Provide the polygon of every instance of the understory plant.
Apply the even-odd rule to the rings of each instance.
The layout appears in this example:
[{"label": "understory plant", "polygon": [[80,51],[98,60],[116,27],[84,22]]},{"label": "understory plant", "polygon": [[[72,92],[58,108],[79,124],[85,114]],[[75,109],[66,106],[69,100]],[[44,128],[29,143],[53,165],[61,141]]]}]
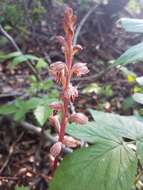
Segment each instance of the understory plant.
[{"label": "understory plant", "polygon": [[62,88],[59,99],[60,99],[60,102],[54,102],[48,106],[53,109],[53,114],[50,118],[50,121],[53,125],[58,133],[59,139],[58,137],[58,142],[53,145],[50,150],[52,157],[53,155],[53,160],[52,171],[56,170],[58,159],[62,149],[62,145],[65,143],[66,145],[66,141],[64,137],[65,135],[65,130],[67,125],[69,121],[74,122],[79,124],[83,124],[87,123],[88,119],[83,113],[76,113],[75,111],[71,113],[69,111],[69,105],[75,101],[75,98],[79,97],[78,96],[78,91],[76,87],[72,84],[71,79],[74,76],[80,77],[83,75],[87,74],[89,71],[85,63],[80,62],[74,63],[73,62],[74,55],[80,50],[82,50],[82,48],[79,44],[74,46],[72,45],[73,41],[75,26],[75,22],[76,18],[73,14],[73,10],[71,8],[67,8],[64,15],[63,25],[64,27],[65,37],[61,36],[56,37],[59,43],[61,44],[63,53],[64,53],[65,58],[65,62],[63,62],[59,61],[51,64],[49,70],[51,75],[59,86]]}]

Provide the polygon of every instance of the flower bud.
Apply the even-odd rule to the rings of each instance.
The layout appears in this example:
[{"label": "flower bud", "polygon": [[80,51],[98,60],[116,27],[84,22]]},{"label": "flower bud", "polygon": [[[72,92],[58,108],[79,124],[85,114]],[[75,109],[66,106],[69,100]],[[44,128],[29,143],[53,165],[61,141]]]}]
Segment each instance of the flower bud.
[{"label": "flower bud", "polygon": [[72,72],[78,76],[84,75],[88,73],[89,71],[89,70],[86,65],[88,63],[83,63],[79,62],[79,63],[74,64],[72,68]]},{"label": "flower bud", "polygon": [[79,144],[80,146],[80,142],[72,137],[70,136],[65,135],[64,138],[63,144],[68,147],[71,148],[76,148]]},{"label": "flower bud", "polygon": [[67,8],[64,15],[64,30],[67,35],[69,35],[73,36],[74,31],[74,27],[76,19],[76,18],[73,14],[73,10],[71,8],[67,7]]},{"label": "flower bud", "polygon": [[60,122],[58,116],[59,115],[54,115],[56,116],[50,116],[49,120],[49,124],[54,127],[55,127],[56,130],[59,134],[60,128]]},{"label": "flower bud", "polygon": [[57,41],[64,47],[66,42],[64,37],[62,36],[56,36]]},{"label": "flower bud", "polygon": [[78,124],[86,124],[88,121],[88,117],[86,116],[82,113],[75,113],[71,114],[70,118],[69,118],[71,122],[74,122]]},{"label": "flower bud", "polygon": [[61,142],[57,142],[53,145],[52,146],[50,149],[50,152],[52,156],[56,158],[61,152],[62,148],[62,143]]},{"label": "flower bud", "polygon": [[51,102],[53,103],[49,104],[49,107],[54,110],[57,111],[61,111],[63,107],[62,103],[56,102]]},{"label": "flower bud", "polygon": [[83,49],[81,45],[77,44],[77,45],[73,47],[73,56],[79,51]]}]

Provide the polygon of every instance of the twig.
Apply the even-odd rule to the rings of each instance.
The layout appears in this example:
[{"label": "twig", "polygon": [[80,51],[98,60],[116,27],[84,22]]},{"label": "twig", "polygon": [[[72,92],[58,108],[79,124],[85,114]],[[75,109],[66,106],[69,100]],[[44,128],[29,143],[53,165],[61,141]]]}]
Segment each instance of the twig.
[{"label": "twig", "polygon": [[138,175],[136,177],[134,183],[136,185],[140,179],[140,178],[143,174],[143,171],[140,171]]},{"label": "twig", "polygon": [[[23,55],[25,55],[23,53],[17,44],[12,37],[13,36],[10,36],[7,32],[7,30],[6,32],[0,23],[0,30],[5,37],[11,42],[15,49]],[[31,60],[31,64],[29,61],[26,62],[28,66],[31,70],[33,74],[34,74],[37,79],[37,80],[41,80],[41,79],[37,71],[33,66],[34,65],[31,65],[35,63]]]},{"label": "twig", "polygon": [[[40,136],[41,136],[42,129],[39,127],[24,121],[20,122],[20,125],[24,128],[33,132]],[[57,143],[57,139],[53,137],[53,136],[48,133],[44,132],[44,134],[45,140],[49,141],[54,144],[56,141]],[[66,154],[71,153],[74,151],[72,149],[65,147],[63,147],[63,152]]]},{"label": "twig", "polygon": [[77,43],[78,37],[81,30],[81,29],[90,15],[93,13],[98,6],[99,5],[95,5],[92,9],[91,8],[83,18],[77,28],[74,36],[73,43],[74,47]]},{"label": "twig", "polygon": [[20,178],[16,177],[6,176],[0,176],[0,180],[18,180]]},{"label": "twig", "polygon": [[9,153],[6,160],[5,161],[3,165],[0,170],[0,174],[2,174],[2,173],[5,169],[10,161],[11,157],[12,156],[16,145],[23,136],[25,134],[22,132],[18,137],[15,142],[11,145],[9,149]]}]

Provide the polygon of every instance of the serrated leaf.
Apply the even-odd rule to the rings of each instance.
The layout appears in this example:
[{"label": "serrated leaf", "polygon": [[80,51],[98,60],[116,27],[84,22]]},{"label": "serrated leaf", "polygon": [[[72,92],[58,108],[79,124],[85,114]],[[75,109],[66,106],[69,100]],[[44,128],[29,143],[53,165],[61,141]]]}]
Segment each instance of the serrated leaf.
[{"label": "serrated leaf", "polygon": [[143,123],[138,120],[135,116],[123,116],[113,113],[107,113],[91,109],[89,110],[95,122],[95,126],[97,126],[99,128],[107,128],[108,131],[108,128],[115,131],[115,134],[119,135],[117,136],[125,137],[131,139],[135,139],[141,136],[142,136],[143,132]]},{"label": "serrated leaf", "polygon": [[133,95],[133,99],[138,103],[143,104],[143,94],[141,93],[136,93],[134,94]]},{"label": "serrated leaf", "polygon": [[139,61],[142,61],[143,59],[143,42],[142,42],[138,44],[133,46],[126,51],[116,60],[114,64],[119,65],[125,65],[131,63],[135,63]]},{"label": "serrated leaf", "polygon": [[130,190],[133,184],[135,173],[136,175],[137,158],[136,160],[135,152],[127,146],[127,144],[121,141],[112,139],[107,140],[103,139],[103,140],[88,148],[77,151],[71,155],[65,158],[56,172],[53,180],[50,184],[49,190],[55,190],[59,189],[66,190],[96,190],[94,189],[101,190],[114,190],[116,186],[116,190]]},{"label": "serrated leaf", "polygon": [[94,118],[95,122],[90,122],[85,126],[73,125],[68,126],[67,131],[67,133],[77,138],[81,139],[90,143],[95,144],[95,148],[97,143],[97,142],[101,142],[105,140],[108,141],[116,141],[114,142],[120,141],[125,138],[126,138],[131,140],[133,144],[131,144],[130,148],[135,147],[137,156],[138,158],[141,162],[143,165],[143,124],[142,119],[141,117],[129,116],[122,116],[115,114],[101,112],[94,110],[90,110],[90,112]]},{"label": "serrated leaf", "polygon": [[34,114],[37,120],[42,127],[47,120],[51,114],[51,109],[47,109],[49,108],[46,106],[38,106],[34,112]]},{"label": "serrated leaf", "polygon": [[123,18],[121,19],[120,20],[121,25],[126,31],[130,32],[143,33],[143,19],[135,19],[127,18]]}]

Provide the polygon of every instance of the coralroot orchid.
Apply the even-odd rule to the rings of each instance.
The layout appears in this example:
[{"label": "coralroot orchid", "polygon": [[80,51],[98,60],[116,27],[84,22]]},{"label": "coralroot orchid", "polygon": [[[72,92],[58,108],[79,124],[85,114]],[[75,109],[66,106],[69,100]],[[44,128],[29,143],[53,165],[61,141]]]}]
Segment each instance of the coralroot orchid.
[{"label": "coralroot orchid", "polygon": [[[68,139],[65,135],[65,129],[67,125],[68,121],[74,122],[80,124],[84,124],[88,122],[88,118],[82,113],[74,113],[70,114],[68,108],[68,107],[72,101],[73,103],[78,96],[78,91],[76,87],[71,83],[71,79],[73,75],[75,75],[79,77],[88,73],[89,71],[86,65],[86,63],[81,63],[81,62],[73,64],[73,60],[74,56],[78,51],[82,49],[81,45],[77,44],[78,45],[73,46],[73,40],[75,28],[75,24],[76,18],[73,14],[73,10],[72,9],[68,7],[65,12],[64,16],[64,20],[63,26],[64,24],[65,37],[61,36],[57,36],[56,38],[61,45],[64,53],[65,59],[65,63],[59,61],[50,65],[50,73],[54,80],[62,87],[62,91],[60,97],[62,103],[55,102],[49,105],[52,110],[53,108],[53,116],[50,117],[50,122],[55,128],[59,135],[58,142],[53,145],[50,150],[50,152],[54,158],[53,169],[52,167],[53,172],[56,169],[58,161],[59,156],[62,150],[62,144],[65,144],[65,147],[69,142],[66,141],[70,141],[70,145],[75,143],[73,139],[72,138]],[[56,113],[57,115],[60,111],[60,117],[56,117],[58,116],[54,114]]]}]

